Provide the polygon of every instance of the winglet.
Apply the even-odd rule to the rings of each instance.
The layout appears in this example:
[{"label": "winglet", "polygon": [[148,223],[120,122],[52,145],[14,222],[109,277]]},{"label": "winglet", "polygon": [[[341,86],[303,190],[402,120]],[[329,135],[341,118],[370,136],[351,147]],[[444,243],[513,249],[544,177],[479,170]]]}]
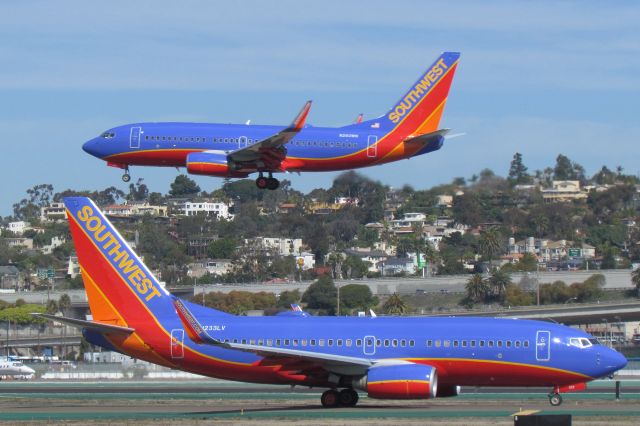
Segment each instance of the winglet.
[{"label": "winglet", "polygon": [[297,131],[301,130],[304,126],[305,122],[310,110],[312,102],[313,101],[309,100],[305,104],[291,124],[290,129]]},{"label": "winglet", "polygon": [[362,123],[364,115],[362,113],[358,115],[354,123],[354,124],[358,124]]},{"label": "winglet", "polygon": [[184,327],[186,332],[190,339],[199,344],[205,343],[212,344],[220,344],[218,340],[211,338],[182,301],[175,297],[173,300],[176,311]]}]

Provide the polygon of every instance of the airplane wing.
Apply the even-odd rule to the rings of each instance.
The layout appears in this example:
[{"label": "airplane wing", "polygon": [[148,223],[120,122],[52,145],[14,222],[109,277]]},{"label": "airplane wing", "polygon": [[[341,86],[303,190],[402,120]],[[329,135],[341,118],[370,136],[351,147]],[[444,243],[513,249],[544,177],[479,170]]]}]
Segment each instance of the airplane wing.
[{"label": "airplane wing", "polygon": [[195,342],[201,344],[205,344],[254,353],[269,358],[296,360],[307,361],[325,368],[330,371],[340,368],[349,368],[355,372],[363,372],[370,367],[375,364],[375,361],[364,358],[314,352],[310,351],[267,346],[225,342],[211,337],[199,323],[195,317],[179,299],[175,298],[174,303],[177,312],[184,326],[188,336]]},{"label": "airplane wing", "polygon": [[256,143],[232,152],[228,156],[229,159],[237,163],[250,162],[261,160],[269,169],[277,169],[280,163],[286,154],[283,147],[303,128],[311,107],[312,101],[307,101],[296,117],[288,127],[273,135]]},{"label": "airplane wing", "polygon": [[87,329],[101,333],[122,334],[130,334],[136,330],[132,328],[119,326],[91,321],[77,319],[41,313],[31,313],[31,315],[44,318],[83,329]]}]

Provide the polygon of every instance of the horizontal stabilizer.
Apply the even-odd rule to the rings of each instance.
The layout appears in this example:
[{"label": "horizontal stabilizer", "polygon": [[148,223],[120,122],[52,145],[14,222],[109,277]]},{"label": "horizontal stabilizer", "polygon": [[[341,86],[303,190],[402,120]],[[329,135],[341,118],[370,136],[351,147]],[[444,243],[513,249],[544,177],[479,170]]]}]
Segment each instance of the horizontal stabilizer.
[{"label": "horizontal stabilizer", "polygon": [[426,145],[431,142],[439,139],[444,137],[451,129],[441,129],[436,131],[409,138],[404,141],[405,143]]},{"label": "horizontal stabilizer", "polygon": [[136,331],[132,328],[119,326],[91,321],[65,317],[41,313],[32,313],[31,315],[48,319],[82,329],[86,329],[102,333],[119,334],[123,334],[127,335]]}]

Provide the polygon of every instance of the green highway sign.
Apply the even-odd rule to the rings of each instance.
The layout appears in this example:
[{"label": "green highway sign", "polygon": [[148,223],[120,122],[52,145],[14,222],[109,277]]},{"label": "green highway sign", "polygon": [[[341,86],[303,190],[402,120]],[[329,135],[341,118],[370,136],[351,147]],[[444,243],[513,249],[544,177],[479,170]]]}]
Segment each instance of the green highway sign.
[{"label": "green highway sign", "polygon": [[574,248],[570,248],[568,251],[568,256],[571,257],[580,257],[581,255],[581,249]]}]

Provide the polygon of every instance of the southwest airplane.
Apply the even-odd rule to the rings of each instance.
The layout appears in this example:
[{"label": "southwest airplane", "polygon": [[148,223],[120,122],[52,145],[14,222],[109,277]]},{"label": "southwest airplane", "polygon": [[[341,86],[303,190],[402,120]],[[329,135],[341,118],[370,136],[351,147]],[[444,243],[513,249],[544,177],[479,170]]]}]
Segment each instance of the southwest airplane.
[{"label": "southwest airplane", "polygon": [[312,101],[307,102],[288,127],[244,124],[158,123],[135,123],[112,128],[84,144],[83,149],[90,154],[105,161],[111,166],[124,169],[123,181],[130,181],[129,167],[133,165],[185,167],[189,173],[230,178],[244,178],[253,173],[259,173],[255,183],[260,189],[276,190],[280,183],[272,174],[280,172],[333,171],[367,167],[410,158],[440,149],[448,129],[439,129],[439,124],[460,55],[456,52],[444,52],[384,116],[364,122],[359,115],[356,123],[338,128],[304,126]]},{"label": "southwest airplane", "polygon": [[247,317],[231,315],[176,298],[163,287],[91,200],[81,197],[71,197],[64,200],[93,319],[89,321],[39,314],[44,317],[80,327],[89,342],[140,359],[172,368],[221,379],[259,383],[297,385],[326,388],[320,400],[324,407],[355,406],[359,389],[374,399],[423,399],[458,395],[460,386],[543,386],[551,388],[550,403],[558,406],[562,401],[561,392],[584,389],[586,382],[612,374],[626,365],[626,359],[618,352],[600,344],[595,338],[579,330],[556,324],[526,320],[456,317],[341,317],[309,316],[300,310],[270,317]]}]

